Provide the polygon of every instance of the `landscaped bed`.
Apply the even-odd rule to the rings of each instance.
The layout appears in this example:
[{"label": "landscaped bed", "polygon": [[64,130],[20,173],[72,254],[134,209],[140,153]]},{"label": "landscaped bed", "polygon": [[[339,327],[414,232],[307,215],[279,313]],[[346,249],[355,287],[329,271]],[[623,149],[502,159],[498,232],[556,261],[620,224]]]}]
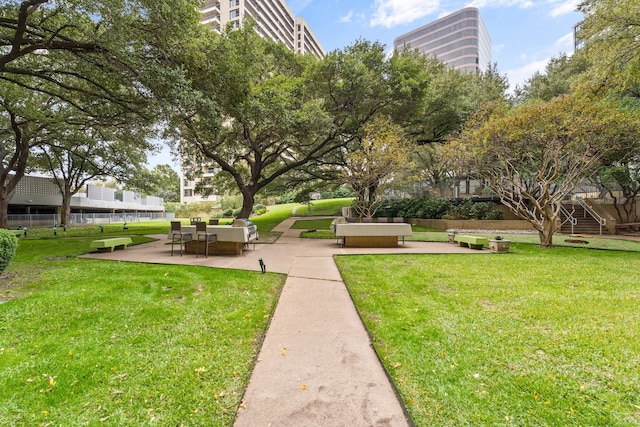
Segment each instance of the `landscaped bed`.
[{"label": "landscaped bed", "polygon": [[375,346],[400,391],[417,425],[459,426],[530,425],[600,425],[615,426],[638,425],[640,420],[640,263],[637,252],[603,251],[570,248],[540,249],[534,245],[516,244],[510,256],[426,255],[337,257],[337,262],[359,311],[373,336]]}]

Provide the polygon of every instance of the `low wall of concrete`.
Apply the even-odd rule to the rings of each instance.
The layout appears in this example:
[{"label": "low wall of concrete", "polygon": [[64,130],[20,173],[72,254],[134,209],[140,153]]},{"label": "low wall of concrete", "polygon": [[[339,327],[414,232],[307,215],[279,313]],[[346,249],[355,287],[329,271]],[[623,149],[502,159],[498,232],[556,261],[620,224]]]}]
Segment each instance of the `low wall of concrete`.
[{"label": "low wall of concrete", "polygon": [[529,222],[522,220],[455,220],[433,219],[406,219],[405,221],[411,224],[442,230],[455,229],[489,230],[516,230],[535,231],[534,227]]}]

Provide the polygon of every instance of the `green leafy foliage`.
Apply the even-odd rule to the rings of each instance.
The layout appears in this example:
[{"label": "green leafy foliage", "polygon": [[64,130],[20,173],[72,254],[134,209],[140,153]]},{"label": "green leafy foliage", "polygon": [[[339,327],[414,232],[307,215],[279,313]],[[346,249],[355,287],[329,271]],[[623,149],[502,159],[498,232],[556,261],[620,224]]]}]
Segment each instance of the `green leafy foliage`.
[{"label": "green leafy foliage", "polygon": [[0,229],[0,273],[2,273],[8,266],[14,257],[19,243],[17,238],[14,233],[4,229]]},{"label": "green leafy foliage", "polygon": [[498,220],[502,219],[503,215],[502,211],[498,209],[494,203],[488,202],[474,202],[470,199],[466,199],[461,203],[454,203],[448,211],[443,215],[443,219],[460,220]]},{"label": "green leafy foliage", "polygon": [[502,219],[502,212],[493,202],[477,202],[470,199],[458,200],[433,198],[429,196],[422,196],[424,197],[405,199],[394,199],[388,200],[378,212],[378,216],[413,218],[440,219],[462,219],[485,220],[493,220]]}]

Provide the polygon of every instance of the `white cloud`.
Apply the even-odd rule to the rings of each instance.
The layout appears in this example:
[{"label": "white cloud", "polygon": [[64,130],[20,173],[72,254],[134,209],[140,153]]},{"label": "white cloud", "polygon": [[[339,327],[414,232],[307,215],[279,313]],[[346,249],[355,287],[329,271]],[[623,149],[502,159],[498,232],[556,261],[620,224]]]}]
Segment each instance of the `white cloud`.
[{"label": "white cloud", "polygon": [[439,0],[375,0],[374,7],[374,12],[370,22],[371,27],[381,26],[391,28],[398,25],[410,23],[424,16],[437,12],[439,9]]},{"label": "white cloud", "polygon": [[533,61],[517,69],[507,70],[506,74],[507,74],[511,88],[514,89],[518,85],[522,86],[526,80],[530,78],[537,72],[543,73],[550,59],[551,58],[544,58],[546,59]]},{"label": "white cloud", "polygon": [[352,21],[353,15],[353,11],[350,10],[346,15],[339,18],[338,22],[345,23],[351,23]]},{"label": "white cloud", "polygon": [[551,2],[552,8],[550,14],[552,17],[556,17],[574,12],[575,12],[577,8],[581,1],[582,0],[568,0],[558,1],[554,0]]},{"label": "white cloud", "polygon": [[555,46],[559,51],[564,52],[570,54],[574,51],[574,36],[573,32],[570,32],[561,37],[555,42]]}]

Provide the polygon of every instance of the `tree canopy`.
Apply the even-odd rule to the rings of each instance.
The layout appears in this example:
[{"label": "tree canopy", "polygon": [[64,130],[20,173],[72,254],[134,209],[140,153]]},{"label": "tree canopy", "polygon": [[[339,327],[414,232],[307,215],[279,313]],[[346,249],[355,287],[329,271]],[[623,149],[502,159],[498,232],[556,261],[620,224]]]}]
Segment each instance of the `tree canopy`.
[{"label": "tree canopy", "polygon": [[552,236],[559,227],[560,202],[571,193],[579,181],[593,175],[600,160],[621,145],[638,137],[640,129],[637,117],[614,103],[573,95],[555,98],[547,102],[530,103],[510,111],[502,104],[491,104],[477,114],[467,125],[463,133],[447,148],[450,158],[454,159],[461,170],[470,169],[476,171],[514,214],[530,222],[539,233],[541,246],[549,247],[553,245]]}]

